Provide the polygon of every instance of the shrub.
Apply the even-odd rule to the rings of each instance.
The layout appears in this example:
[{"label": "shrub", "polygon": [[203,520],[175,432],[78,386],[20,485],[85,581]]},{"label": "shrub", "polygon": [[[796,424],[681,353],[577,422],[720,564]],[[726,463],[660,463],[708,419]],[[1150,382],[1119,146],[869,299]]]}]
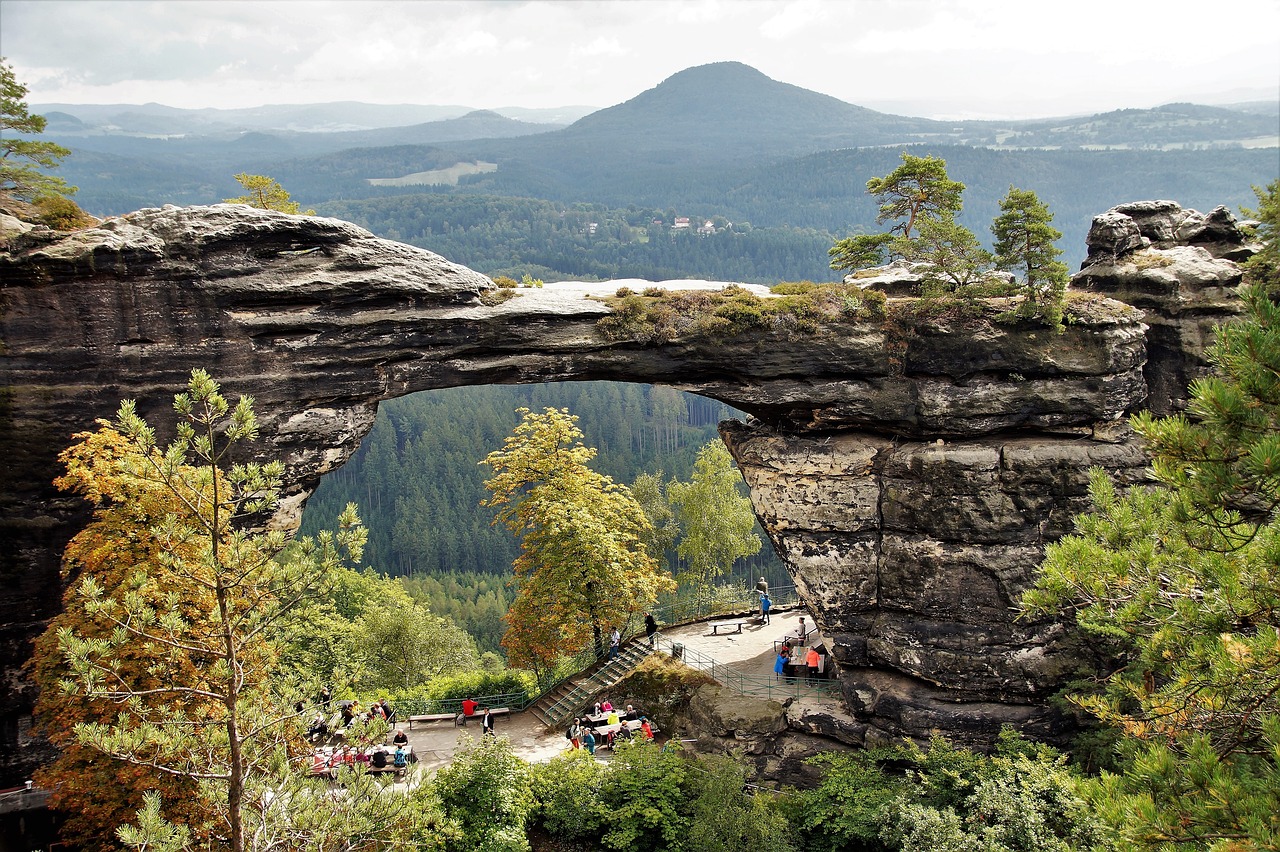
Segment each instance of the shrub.
[{"label": "shrub", "polygon": [[514,289],[520,285],[512,278],[500,275],[495,277],[491,280],[500,288],[505,288]]},{"label": "shrub", "polygon": [[501,304],[508,300],[513,299],[516,295],[511,288],[499,287],[495,289],[481,291],[479,298],[481,304],[491,307]]},{"label": "shrub", "polygon": [[484,737],[478,743],[463,733],[461,746],[450,763],[437,771],[432,787],[449,823],[456,826],[460,838],[445,845],[448,852],[525,852],[530,848],[524,832],[533,805],[528,765],[513,753],[510,743],[506,738]]},{"label": "shrub", "polygon": [[653,744],[634,741],[617,747],[608,773],[600,792],[600,799],[606,809],[604,819],[606,830],[602,840],[604,847],[629,852],[657,852],[675,847],[688,827],[688,818],[679,811],[687,796],[688,768],[686,760],[677,752],[663,751]]},{"label": "shrub", "polygon": [[57,230],[73,230],[94,224],[95,220],[81,209],[72,199],[58,195],[44,195],[35,199],[32,205],[34,207],[36,220],[40,223]]},{"label": "shrub", "polygon": [[535,801],[532,820],[550,834],[559,838],[574,840],[598,840],[602,834],[607,810],[600,797],[600,791],[608,766],[598,761],[584,750],[572,750],[551,760],[545,764],[534,765],[531,788]]},{"label": "shrub", "polygon": [[633,293],[633,292],[629,287],[625,286],[619,286],[615,292],[615,295],[619,298],[625,298]]},{"label": "shrub", "polygon": [[737,852],[741,850],[767,850],[771,852],[790,852],[795,848],[788,838],[789,826],[778,806],[774,795],[762,792],[754,796],[744,794],[745,773],[741,765],[730,758],[722,756],[708,756],[696,760],[690,768],[691,776],[696,779],[688,812],[688,828],[677,848],[691,852]]}]

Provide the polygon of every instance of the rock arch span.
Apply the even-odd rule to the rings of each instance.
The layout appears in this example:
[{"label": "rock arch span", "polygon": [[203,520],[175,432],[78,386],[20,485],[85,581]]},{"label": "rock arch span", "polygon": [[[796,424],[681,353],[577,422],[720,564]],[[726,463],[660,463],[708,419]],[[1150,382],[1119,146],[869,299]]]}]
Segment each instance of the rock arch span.
[{"label": "rock arch span", "polygon": [[[1148,395],[1147,328],[1140,313],[1114,302],[1054,334],[1033,325],[946,321],[918,324],[907,335],[883,322],[833,322],[810,334],[764,329],[723,339],[690,338],[661,343],[608,342],[595,327],[611,308],[588,294],[611,294],[620,283],[521,289],[504,301],[493,298],[491,280],[421,249],[380,239],[346,222],[221,205],[146,210],[63,235],[0,217],[0,330],[0,459],[1,543],[0,655],[12,696],[3,713],[7,751],[0,770],[15,777],[40,747],[25,736],[33,696],[19,672],[32,640],[60,604],[58,561],[63,545],[84,520],[83,508],[52,489],[56,455],[80,431],[130,397],[163,430],[171,400],[195,366],[209,370],[233,393],[254,396],[262,427],[261,456],[286,461],[288,496],[274,522],[291,527],[320,476],[342,464],[371,426],[378,401],[422,390],[481,384],[607,379],[666,385],[720,399],[752,415],[751,423],[726,423],[721,430],[750,487],[756,511],[826,634],[833,637],[851,722],[840,733],[851,741],[941,731],[982,744],[1006,722],[1050,738],[1062,727],[1044,702],[1068,671],[1089,660],[1061,624],[1017,622],[1012,609],[1048,542],[1063,533],[1084,501],[1086,468],[1099,463],[1127,480],[1140,476],[1144,459],[1128,437],[1124,419]],[[1123,248],[1107,245],[1080,284],[1120,294],[1152,288],[1124,277]],[[1210,297],[1195,314],[1176,280],[1164,289],[1176,323],[1204,328],[1230,301]],[[1199,292],[1225,293],[1240,277],[1235,265],[1197,248]],[[1151,244],[1136,224],[1125,239]]]}]

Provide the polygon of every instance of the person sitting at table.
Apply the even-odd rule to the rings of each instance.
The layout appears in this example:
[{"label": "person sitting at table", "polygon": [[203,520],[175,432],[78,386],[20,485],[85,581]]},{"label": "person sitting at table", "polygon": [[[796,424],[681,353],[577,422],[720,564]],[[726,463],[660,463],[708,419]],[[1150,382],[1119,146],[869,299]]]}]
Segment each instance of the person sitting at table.
[{"label": "person sitting at table", "polygon": [[475,716],[478,704],[473,698],[467,698],[462,701],[462,712],[465,717]]},{"label": "person sitting at table", "polygon": [[613,706],[607,697],[605,697],[602,704],[600,706],[600,710],[606,713],[613,710]]},{"label": "person sitting at table", "polygon": [[370,758],[370,764],[372,768],[381,769],[386,769],[388,762],[388,756],[385,749],[379,748],[373,752]]},{"label": "person sitting at table", "polygon": [[340,710],[343,728],[351,725],[355,715],[355,701],[346,701],[341,703]]},{"label": "person sitting at table", "polygon": [[615,709],[610,709],[606,718],[606,724],[611,726],[619,724],[620,718],[619,714]]},{"label": "person sitting at table", "polygon": [[596,744],[596,739],[591,729],[587,729],[584,734],[583,739],[583,747],[587,750],[590,755],[594,755]]},{"label": "person sitting at table", "polygon": [[359,748],[354,755],[354,762],[364,764],[367,766],[370,762],[371,757],[368,751]]},{"label": "person sitting at table", "polygon": [[374,702],[370,706],[367,716],[368,720],[372,721],[377,720],[385,720],[386,717],[382,707],[378,702]]},{"label": "person sitting at table", "polygon": [[776,678],[780,680],[785,676],[785,668],[789,661],[788,650],[785,645],[779,652],[775,661],[774,670]]},{"label": "person sitting at table", "polygon": [[317,714],[310,725],[307,731],[309,737],[314,741],[328,736],[328,725],[322,714]]},{"label": "person sitting at table", "polygon": [[602,711],[602,705],[600,701],[596,701],[593,707],[592,715],[597,716],[601,715]]},{"label": "person sitting at table", "polygon": [[632,704],[627,704],[624,718],[629,721],[634,721],[640,718],[640,714],[634,708]]},{"label": "person sitting at table", "polygon": [[407,733],[403,730],[397,729],[392,738],[392,743],[399,745],[407,744],[408,740]]},{"label": "person sitting at table", "polygon": [[393,756],[393,766],[398,769],[404,769],[407,764],[407,752],[404,745],[398,745]]},{"label": "person sitting at table", "polygon": [[646,717],[642,717],[641,722],[640,729],[646,740],[651,741],[654,739],[654,734],[649,722]]},{"label": "person sitting at table", "polygon": [[614,748],[619,741],[630,739],[631,735],[628,725],[622,724],[608,734],[608,742],[610,749]]}]

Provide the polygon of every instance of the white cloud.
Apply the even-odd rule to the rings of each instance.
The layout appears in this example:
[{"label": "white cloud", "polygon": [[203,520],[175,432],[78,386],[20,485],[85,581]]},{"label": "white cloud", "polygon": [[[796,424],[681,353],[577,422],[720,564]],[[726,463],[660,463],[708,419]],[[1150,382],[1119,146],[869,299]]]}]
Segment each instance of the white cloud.
[{"label": "white cloud", "polygon": [[907,104],[944,114],[1062,114],[1203,98],[1230,90],[1277,86],[1280,65],[1280,5],[1273,0],[1234,0],[1228,15],[1206,10],[1199,0],[756,0],[572,0],[318,2],[311,0],[241,2],[109,0],[0,0],[0,49],[30,89],[32,102],[164,102],[181,106],[252,106],[265,102],[336,100],[450,103],[481,107],[620,103],[687,67],[725,60],[742,61],[779,80],[866,105]]}]

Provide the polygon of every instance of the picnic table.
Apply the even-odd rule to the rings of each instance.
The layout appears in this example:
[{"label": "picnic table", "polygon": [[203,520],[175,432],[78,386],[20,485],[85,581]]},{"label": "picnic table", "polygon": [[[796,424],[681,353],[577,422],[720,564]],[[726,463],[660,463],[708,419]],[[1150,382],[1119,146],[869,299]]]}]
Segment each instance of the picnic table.
[{"label": "picnic table", "polygon": [[[314,749],[311,760],[310,775],[330,778],[334,777],[338,769],[345,765],[353,768],[358,765],[363,766],[372,774],[394,773],[399,774],[405,772],[405,767],[398,767],[394,765],[395,748],[387,745],[374,745],[363,749],[347,748],[339,746],[321,746]],[[404,745],[406,765],[417,762],[418,759],[411,745]],[[385,756],[385,764],[381,766],[374,765],[374,757],[379,751]]]}]

